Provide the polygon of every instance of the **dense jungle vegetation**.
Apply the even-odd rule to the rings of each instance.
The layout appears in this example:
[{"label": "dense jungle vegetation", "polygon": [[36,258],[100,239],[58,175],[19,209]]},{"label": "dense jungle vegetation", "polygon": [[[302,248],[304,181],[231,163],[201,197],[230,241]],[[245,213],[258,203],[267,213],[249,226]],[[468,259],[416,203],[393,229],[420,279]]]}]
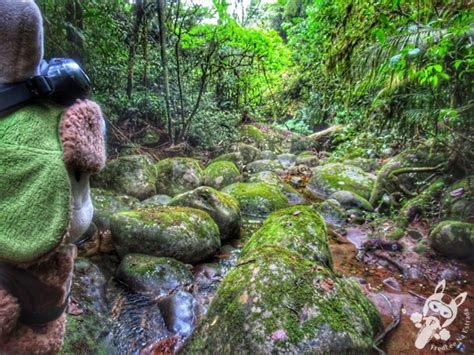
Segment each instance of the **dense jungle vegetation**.
[{"label": "dense jungle vegetation", "polygon": [[[81,64],[92,80],[92,99],[100,104],[107,122],[107,165],[89,181],[94,209],[91,226],[79,241],[63,354],[74,354],[263,353],[440,353],[445,350],[474,354],[474,328],[470,321],[474,302],[474,90],[474,9],[470,0],[36,0],[44,17],[45,57],[71,57]],[[436,329],[425,312],[430,296],[443,297],[443,289],[457,302],[440,307],[452,317]]]},{"label": "dense jungle vegetation", "polygon": [[393,0],[360,1],[356,0],[322,0],[234,1],[150,1],[41,0],[40,4],[45,18],[46,56],[71,56],[82,64],[93,81],[93,97],[103,105],[113,137],[132,144],[147,126],[152,126],[161,137],[160,144],[175,144],[184,142],[210,150],[216,149],[235,135],[237,126],[243,122],[259,122],[306,134],[335,123],[345,124],[345,139],[361,131],[370,135],[365,141],[380,147],[409,145],[422,138],[431,138],[453,152],[452,160],[467,170],[472,160],[473,91],[473,52],[472,5],[469,1]]}]

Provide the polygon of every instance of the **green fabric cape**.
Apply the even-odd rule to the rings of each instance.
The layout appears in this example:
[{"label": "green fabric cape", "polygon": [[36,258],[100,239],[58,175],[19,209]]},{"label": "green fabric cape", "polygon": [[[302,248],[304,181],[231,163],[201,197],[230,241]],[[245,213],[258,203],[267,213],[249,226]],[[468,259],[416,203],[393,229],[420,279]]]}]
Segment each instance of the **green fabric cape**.
[{"label": "green fabric cape", "polygon": [[64,108],[48,104],[34,104],[19,110],[6,117],[0,118],[0,260],[15,263],[31,262],[53,250],[62,240],[69,224],[70,198],[70,185],[67,171],[62,158],[62,147],[59,132],[59,124]]}]

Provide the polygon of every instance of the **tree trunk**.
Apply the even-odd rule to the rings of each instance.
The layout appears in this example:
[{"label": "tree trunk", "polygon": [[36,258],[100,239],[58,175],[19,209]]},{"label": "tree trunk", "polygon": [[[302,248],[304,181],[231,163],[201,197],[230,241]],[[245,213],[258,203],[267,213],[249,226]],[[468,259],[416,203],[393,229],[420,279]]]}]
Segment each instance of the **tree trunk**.
[{"label": "tree trunk", "polygon": [[127,86],[126,90],[127,96],[130,99],[132,95],[133,87],[133,80],[135,61],[136,51],[136,47],[138,39],[139,31],[141,24],[143,16],[143,4],[142,0],[137,0],[134,7],[135,13],[135,20],[134,24],[131,29],[130,38],[128,59],[127,82]]},{"label": "tree trunk", "polygon": [[163,75],[163,82],[165,94],[166,112],[168,127],[168,132],[171,142],[174,143],[174,137],[172,129],[171,103],[168,69],[168,64],[166,50],[166,34],[165,17],[165,13],[166,9],[164,0],[156,0],[157,5],[160,37],[160,49],[162,65]]}]

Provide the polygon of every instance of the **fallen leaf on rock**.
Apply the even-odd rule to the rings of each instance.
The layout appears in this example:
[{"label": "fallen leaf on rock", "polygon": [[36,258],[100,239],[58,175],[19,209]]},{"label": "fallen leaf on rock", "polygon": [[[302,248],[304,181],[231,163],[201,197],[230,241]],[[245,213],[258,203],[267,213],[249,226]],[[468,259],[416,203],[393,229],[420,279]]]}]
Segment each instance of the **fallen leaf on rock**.
[{"label": "fallen leaf on rock", "polygon": [[76,316],[83,314],[84,311],[83,310],[80,306],[79,302],[75,299],[71,297],[70,302],[68,308],[68,312],[67,312],[69,315]]},{"label": "fallen leaf on rock", "polygon": [[297,215],[301,214],[301,211],[299,210],[295,211],[293,213],[294,216],[299,216]]},{"label": "fallen leaf on rock", "polygon": [[463,195],[465,191],[463,187],[456,189],[451,192],[450,195],[450,196],[455,197],[459,197]]},{"label": "fallen leaf on rock", "polygon": [[286,330],[282,329],[281,329],[272,333],[272,340],[284,340],[288,338]]}]

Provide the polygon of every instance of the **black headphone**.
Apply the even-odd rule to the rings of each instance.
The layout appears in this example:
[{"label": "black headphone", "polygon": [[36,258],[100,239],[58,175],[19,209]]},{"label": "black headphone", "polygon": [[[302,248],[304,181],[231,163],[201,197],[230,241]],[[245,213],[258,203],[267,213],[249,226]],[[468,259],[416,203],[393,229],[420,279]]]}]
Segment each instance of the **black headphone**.
[{"label": "black headphone", "polygon": [[25,81],[16,83],[0,85],[0,117],[8,114],[18,109],[33,99],[40,98],[47,98],[62,105],[69,105],[79,98],[85,98],[89,91],[91,85],[90,80],[86,74],[74,60],[66,58],[54,58],[47,62],[43,60],[40,66],[40,75],[32,77]]}]

